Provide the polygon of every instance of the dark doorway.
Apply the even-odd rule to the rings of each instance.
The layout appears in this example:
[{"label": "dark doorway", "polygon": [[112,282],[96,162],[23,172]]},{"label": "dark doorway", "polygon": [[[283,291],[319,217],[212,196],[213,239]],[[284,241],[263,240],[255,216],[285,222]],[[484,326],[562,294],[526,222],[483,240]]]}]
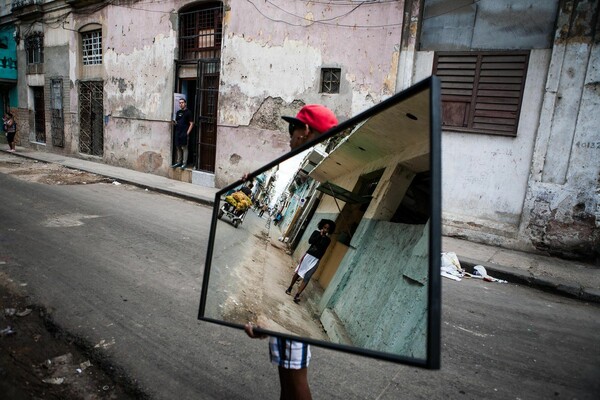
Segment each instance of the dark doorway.
[{"label": "dark doorway", "polygon": [[32,87],[33,92],[34,106],[34,119],[35,141],[41,143],[46,143],[45,122],[44,92],[44,87]]},{"label": "dark doorway", "polygon": [[79,81],[79,105],[80,127],[80,152],[86,154],[98,156],[103,156],[103,81]]},{"label": "dark doorway", "polygon": [[51,97],[50,101],[51,117],[51,134],[53,146],[60,147],[64,147],[64,128],[62,91],[63,79],[51,79]]},{"label": "dark doorway", "polygon": [[[184,7],[180,10],[179,19],[179,58],[176,62],[177,66],[178,90],[187,96],[188,107],[193,113],[195,128],[190,135],[188,146],[189,155],[188,160],[193,163],[194,169],[211,173],[215,172],[217,136],[217,122],[218,94],[220,75],[220,58],[222,39],[223,2],[206,2]],[[195,71],[196,79],[190,78]]]},{"label": "dark doorway", "polygon": [[[197,151],[198,133],[197,110],[196,103],[197,79],[182,79],[179,81],[178,92],[186,96],[187,107],[192,113],[194,123],[194,127],[189,135],[188,144],[188,164],[196,167],[197,162]],[[173,155],[173,159],[176,159],[176,154],[174,150]]]}]

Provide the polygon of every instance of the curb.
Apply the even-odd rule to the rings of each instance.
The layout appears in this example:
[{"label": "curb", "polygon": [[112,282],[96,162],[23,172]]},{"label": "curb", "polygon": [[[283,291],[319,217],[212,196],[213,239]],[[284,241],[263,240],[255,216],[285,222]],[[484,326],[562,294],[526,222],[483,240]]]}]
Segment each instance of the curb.
[{"label": "curb", "polygon": [[573,283],[566,283],[555,278],[547,277],[541,277],[529,274],[518,268],[496,264],[488,262],[481,262],[470,258],[457,255],[462,267],[468,272],[472,273],[474,265],[482,265],[495,278],[506,280],[510,283],[515,283],[525,285],[551,293],[577,299],[583,301],[600,304],[600,290],[586,288]]}]

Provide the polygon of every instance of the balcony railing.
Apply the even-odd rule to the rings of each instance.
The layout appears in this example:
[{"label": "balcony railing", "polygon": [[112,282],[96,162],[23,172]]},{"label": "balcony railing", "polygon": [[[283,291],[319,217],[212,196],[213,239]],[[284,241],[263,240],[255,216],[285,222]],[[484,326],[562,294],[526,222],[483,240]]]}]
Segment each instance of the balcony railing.
[{"label": "balcony railing", "polygon": [[42,15],[42,0],[13,0],[11,10],[14,17],[24,20],[28,20],[37,18]]},{"label": "balcony railing", "polygon": [[42,4],[42,0],[13,0],[11,9],[13,12],[22,8],[29,6],[40,5]]}]

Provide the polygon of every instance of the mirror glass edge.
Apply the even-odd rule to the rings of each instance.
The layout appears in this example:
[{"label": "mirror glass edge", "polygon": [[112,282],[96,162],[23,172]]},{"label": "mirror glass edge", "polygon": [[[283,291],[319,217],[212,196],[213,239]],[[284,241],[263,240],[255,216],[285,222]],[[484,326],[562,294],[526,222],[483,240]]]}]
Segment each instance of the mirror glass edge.
[{"label": "mirror glass edge", "polygon": [[429,246],[430,256],[429,260],[430,264],[429,279],[430,277],[429,296],[427,354],[427,369],[440,369],[441,347],[441,277],[440,273],[441,263],[440,255],[441,251],[441,209],[442,205],[441,180],[441,92],[440,79],[432,74],[430,86],[430,136],[431,140],[430,147],[431,192],[430,229],[430,242]]}]

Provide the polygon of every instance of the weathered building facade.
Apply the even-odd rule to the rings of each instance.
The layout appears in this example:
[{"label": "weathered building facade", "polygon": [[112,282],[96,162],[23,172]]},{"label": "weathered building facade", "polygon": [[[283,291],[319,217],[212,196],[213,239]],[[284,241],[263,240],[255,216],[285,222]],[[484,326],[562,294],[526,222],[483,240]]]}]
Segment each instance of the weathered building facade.
[{"label": "weathered building facade", "polygon": [[[8,15],[23,39],[18,47],[19,71],[18,105],[23,122],[20,130],[21,144],[48,151],[94,157],[106,163],[209,185],[223,186],[288,150],[288,140],[280,115],[294,115],[303,103],[325,103],[344,119],[394,93],[401,32],[402,10],[400,3],[348,4],[301,3],[282,1],[279,8],[273,4],[236,1],[172,1],[14,0]],[[174,92],[185,96],[197,124],[191,135],[189,168],[185,171],[172,170],[172,124]],[[43,53],[43,58],[31,59],[33,52]],[[352,36],[353,40],[338,40]]]},{"label": "weathered building facade", "polygon": [[598,112],[600,102],[599,81],[599,3],[594,0],[527,1],[523,0],[465,1],[426,0],[407,2],[412,28],[403,39],[399,78],[400,86],[405,87],[434,72],[442,78],[443,147],[443,218],[445,234],[522,250],[539,250],[562,256],[597,260],[600,253],[600,172]]}]

